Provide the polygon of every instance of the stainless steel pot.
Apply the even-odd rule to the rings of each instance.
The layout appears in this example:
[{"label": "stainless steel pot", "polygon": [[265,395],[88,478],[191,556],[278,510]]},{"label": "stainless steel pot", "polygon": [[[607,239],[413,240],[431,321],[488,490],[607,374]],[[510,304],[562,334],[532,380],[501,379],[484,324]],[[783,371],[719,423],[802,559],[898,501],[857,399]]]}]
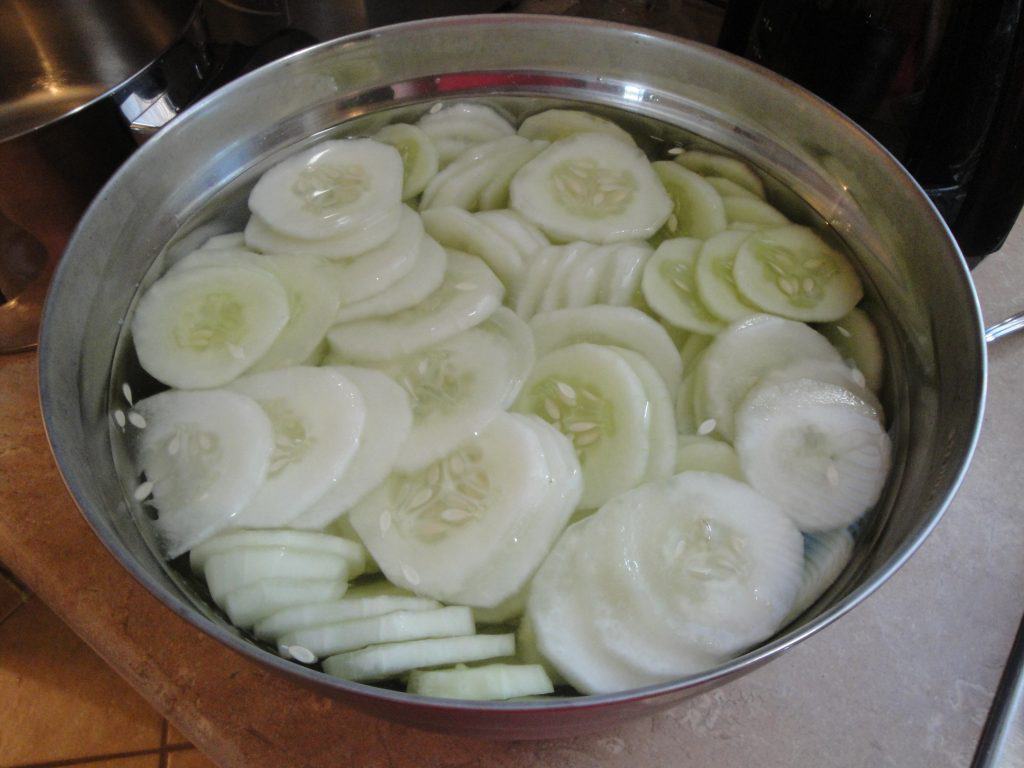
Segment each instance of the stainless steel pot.
[{"label": "stainless steel pot", "polygon": [[[393,720],[435,729],[494,737],[550,737],[598,729],[613,721],[648,713],[746,673],[831,623],[878,588],[915,550],[938,521],[960,482],[975,445],[984,401],[986,359],[979,310],[967,270],[950,233],[915,183],[881,147],[839,113],[787,81],[717,50],[636,29],[575,19],[513,15],[457,18],[411,23],[347,37],[290,56],[235,82],[193,107],[134,155],[105,187],[80,224],[54,280],[42,331],[40,386],[47,431],[64,478],[97,535],[130,572],[178,614],[239,652],[317,690]],[[345,120],[377,120],[384,109],[423,110],[435,99],[481,98],[513,110],[556,102],[583,102],[595,109],[618,109],[617,115],[658,138],[690,131],[750,160],[778,187],[800,195],[855,254],[867,288],[870,309],[880,322],[891,367],[885,396],[895,440],[895,469],[876,512],[868,517],[850,568],[818,604],[769,642],[711,671],[669,683],[624,693],[559,700],[485,704],[417,698],[404,693],[337,680],[280,659],[243,638],[199,598],[192,585],[153,554],[148,533],[114,470],[124,448],[111,434],[108,406],[112,387],[130,368],[130,348],[120,331],[138,288],[159,272],[165,254],[242,221],[245,193],[262,169],[318,134],[346,131]]]},{"label": "stainless steel pot", "polygon": [[33,346],[50,270],[60,255],[78,219],[98,190],[143,139],[173,116],[195,94],[206,67],[204,42],[196,14],[199,0],[47,0],[43,2],[0,0],[0,165],[0,331],[0,353]]}]

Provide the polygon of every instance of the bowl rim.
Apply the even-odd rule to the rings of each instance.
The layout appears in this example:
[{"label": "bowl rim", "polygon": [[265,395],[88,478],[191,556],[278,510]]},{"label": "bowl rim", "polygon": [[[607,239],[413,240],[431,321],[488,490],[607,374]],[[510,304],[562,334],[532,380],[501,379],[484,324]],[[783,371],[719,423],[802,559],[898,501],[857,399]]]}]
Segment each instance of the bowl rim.
[{"label": "bowl rim", "polygon": [[527,701],[479,702],[428,697],[341,679],[277,656],[205,616],[186,599],[153,578],[119,542],[110,526],[89,507],[88,494],[82,487],[63,447],[64,437],[54,419],[52,383],[47,375],[49,339],[59,333],[56,320],[68,261],[62,258],[53,276],[42,317],[39,353],[39,390],[45,433],[63,480],[84,518],[111,554],[146,589],[181,618],[237,653],[313,689],[332,689],[359,707],[360,702],[398,705],[418,711],[486,713],[493,715],[585,710],[667,698],[684,691],[726,682],[749,672],[832,624],[876,591],[908,560],[936,527],[960,487],[975,451],[986,403],[987,358],[980,305],[965,260],[947,224],[918,184],[895,158],[867,132],[819,97],[776,73],[716,47],[664,33],[615,22],[555,15],[512,13],[451,16],[410,21],[357,32],[310,46],[264,65],[214,91],[186,109],[131,156],[98,193],[76,227],[65,252],[70,254],[80,237],[84,224],[127,170],[158,150],[163,136],[210,105],[248,87],[250,81],[289,66],[291,62],[320,51],[386,35],[403,35],[434,27],[506,24],[587,27],[616,30],[637,40],[650,39],[692,49],[754,73],[800,95],[807,105],[843,125],[844,131],[855,136],[864,150],[891,170],[893,182],[906,187],[929,209],[947,240],[972,303],[963,309],[969,314],[980,342],[977,367],[979,392],[973,427],[949,486],[936,502],[934,512],[924,525],[904,543],[872,577],[809,622],[710,670],[662,683],[617,692]]}]

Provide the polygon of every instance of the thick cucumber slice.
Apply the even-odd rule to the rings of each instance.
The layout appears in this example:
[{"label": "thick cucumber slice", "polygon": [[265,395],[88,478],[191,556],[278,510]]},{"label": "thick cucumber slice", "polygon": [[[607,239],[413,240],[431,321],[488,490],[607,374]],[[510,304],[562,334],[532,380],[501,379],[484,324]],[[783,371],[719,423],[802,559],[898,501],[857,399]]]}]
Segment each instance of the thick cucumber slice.
[{"label": "thick cucumber slice", "polygon": [[862,310],[855,308],[846,315],[833,323],[824,325],[820,330],[845,358],[851,361],[862,374],[868,387],[875,393],[880,392],[884,377],[884,353],[877,329],[867,314]]},{"label": "thick cucumber slice", "polygon": [[706,239],[724,230],[727,222],[722,196],[698,174],[670,161],[661,161],[651,164],[673,202],[672,212],[664,226],[655,236],[656,243],[670,238],[689,237]]},{"label": "thick cucumber slice", "polygon": [[566,681],[549,660],[541,654],[539,649],[536,636],[529,615],[524,615],[517,628],[516,635],[516,660],[522,663],[540,665],[547,674],[554,685],[565,685]]},{"label": "thick cucumber slice", "polygon": [[461,666],[455,668],[427,671],[413,671],[410,675],[407,689],[409,693],[432,697],[467,700],[506,700],[520,697],[552,693],[554,689],[552,682],[541,665],[530,665],[491,664],[473,668]]},{"label": "thick cucumber slice", "polygon": [[218,605],[223,605],[225,597],[235,590],[265,579],[302,579],[347,581],[349,575],[347,561],[342,557],[333,553],[275,548],[253,547],[241,547],[211,555],[205,563],[204,574],[210,594]]},{"label": "thick cucumber slice", "polygon": [[515,246],[472,214],[455,207],[441,207],[422,212],[422,220],[427,233],[445,247],[479,257],[490,267],[507,288],[517,285],[525,265],[523,257]]},{"label": "thick cucumber slice", "polygon": [[394,286],[416,268],[424,238],[424,230],[419,215],[406,206],[402,206],[399,226],[392,236],[383,243],[353,259],[327,265],[326,278],[338,294],[341,305],[348,305],[375,296]]},{"label": "thick cucumber slice", "polygon": [[186,256],[173,267],[171,271],[206,266],[252,266],[269,271],[284,285],[288,298],[289,320],[266,353],[247,370],[252,373],[303,364],[320,345],[338,309],[339,299],[329,284],[323,280],[323,263],[319,258],[293,254],[263,255],[244,250],[231,250],[225,248],[211,250],[201,249]]},{"label": "thick cucumber slice", "polygon": [[445,167],[471,147],[514,134],[515,130],[507,121],[491,108],[480,105],[464,103],[457,103],[436,111],[432,110],[423,116],[417,124],[428,136],[438,151],[441,168]]},{"label": "thick cucumber slice", "polygon": [[634,351],[618,347],[609,347],[621,356],[631,367],[643,384],[650,412],[650,437],[651,441],[650,456],[644,481],[648,482],[666,479],[674,474],[677,450],[677,432],[673,401],[664,382],[651,364],[641,355]]},{"label": "thick cucumber slice", "polygon": [[270,419],[274,434],[274,447],[264,484],[246,506],[232,518],[232,525],[239,527],[264,528],[285,527],[321,497],[350,464],[360,442],[366,417],[366,407],[362,396],[356,386],[337,371],[323,368],[294,367],[245,377],[234,382],[230,389],[256,400]]},{"label": "thick cucumber slice", "polygon": [[517,592],[497,605],[489,608],[473,607],[474,621],[478,624],[503,624],[516,621],[525,610],[528,588],[528,583]]},{"label": "thick cucumber slice", "polygon": [[584,489],[580,503],[585,509],[600,506],[609,498],[634,486],[644,479],[650,454],[650,413],[643,383],[627,362],[612,350],[593,344],[577,344],[553,351],[539,358],[515,406],[520,412],[535,414],[553,425],[573,442],[583,471]]},{"label": "thick cucumber slice", "polygon": [[761,199],[757,194],[729,179],[719,176],[705,176],[704,179],[709,184],[724,198],[729,197],[740,197],[754,199]]},{"label": "thick cucumber slice", "polygon": [[612,305],[637,305],[644,267],[653,254],[653,249],[645,243],[626,243],[604,247],[608,249],[608,264],[601,277],[601,286],[599,296],[601,303]]},{"label": "thick cucumber slice", "polygon": [[793,319],[807,321],[835,321],[850,312],[863,296],[863,289],[855,271],[844,256],[831,248],[808,227],[793,225],[765,230],[752,235],[741,247],[735,261],[734,274],[739,291],[747,300],[769,312]]},{"label": "thick cucumber slice", "polygon": [[880,496],[890,466],[891,444],[872,407],[844,387],[804,379],[780,384],[763,384],[751,391],[736,416],[736,448],[745,475],[754,487],[781,505],[802,531],[824,531],[848,525],[873,506]]},{"label": "thick cucumber slice", "polygon": [[487,210],[475,213],[475,219],[483,223],[514,246],[527,263],[532,263],[531,257],[539,250],[549,245],[549,241],[538,228],[515,211],[509,210]]},{"label": "thick cucumber slice", "polygon": [[782,368],[800,360],[811,359],[826,361],[840,361],[839,355],[826,339],[804,324],[767,315],[757,315],[735,323],[717,337],[704,353],[695,398],[698,408],[698,421],[714,420],[714,429],[726,439],[731,441],[734,435],[733,421],[735,412],[747,394],[760,378],[773,369]]},{"label": "thick cucumber slice", "polygon": [[710,313],[700,299],[696,284],[696,265],[701,242],[690,237],[663,241],[644,268],[641,286],[644,297],[653,310],[673,325],[701,334],[715,334],[724,327],[720,320]]},{"label": "thick cucumber slice", "polygon": [[296,528],[321,529],[351,508],[390,474],[412,429],[413,416],[409,397],[405,389],[388,376],[378,371],[351,367],[334,368],[355,385],[361,393],[366,410],[366,420],[355,456],[346,468],[321,497],[289,524]]},{"label": "thick cucumber slice", "polygon": [[503,164],[496,169],[490,180],[480,192],[477,206],[480,211],[507,209],[509,204],[509,197],[511,180],[522,166],[534,158],[550,144],[545,141],[531,141],[528,145],[520,147],[513,151],[508,153]]},{"label": "thick cucumber slice", "polygon": [[578,134],[554,143],[521,168],[512,181],[510,189],[510,205],[554,239],[563,241],[582,240],[598,243],[607,243],[648,238],[665,222],[671,212],[672,203],[643,153],[610,136],[591,133]]},{"label": "thick cucumber slice", "polygon": [[741,231],[726,231],[715,236],[703,244],[697,261],[696,276],[696,285],[699,298],[706,308],[714,315],[726,322],[732,322],[759,312],[757,308],[744,301],[738,290],[733,272],[733,268],[736,256],[741,246],[751,234]]},{"label": "thick cucumber slice", "polygon": [[326,673],[339,678],[356,681],[379,680],[395,677],[416,669],[470,662],[513,655],[515,651],[515,639],[513,634],[500,635],[476,635],[465,637],[438,638],[380,645],[336,655],[323,660],[323,668]]},{"label": "thick cucumber slice", "polygon": [[563,109],[552,109],[528,117],[519,125],[518,134],[526,138],[554,142],[579,133],[601,133],[615,138],[629,146],[635,146],[635,142],[631,135],[611,121],[583,111]]},{"label": "thick cucumber slice", "polygon": [[346,361],[385,361],[417,351],[475,326],[486,320],[501,303],[505,288],[491,270],[480,259],[450,249],[447,253],[447,271],[442,285],[418,305],[390,316],[338,324],[328,332],[328,341],[333,352]]},{"label": "thick cucumber slice", "polygon": [[337,323],[391,315],[420,303],[441,286],[443,281],[447,262],[447,253],[432,237],[422,237],[415,263],[410,272],[384,290],[368,298],[341,306],[334,317]]},{"label": "thick cucumber slice", "polygon": [[419,195],[439,171],[439,158],[437,150],[426,133],[414,125],[397,123],[386,126],[375,134],[374,139],[394,147],[399,151],[403,166],[402,200],[409,200]]},{"label": "thick cucumber slice", "polygon": [[708,437],[693,435],[679,436],[675,462],[675,474],[691,471],[717,473],[740,481],[744,481],[737,454],[730,444]]},{"label": "thick cucumber slice", "polygon": [[160,514],[154,524],[170,559],[176,557],[226,526],[254,497],[264,481],[274,448],[274,435],[270,420],[256,402],[247,397],[226,391],[188,392],[166,391],[138,402],[134,409],[145,419],[146,427],[140,431],[136,448],[136,465],[152,486],[153,504]]},{"label": "thick cucumber slice", "polygon": [[221,386],[233,380],[266,354],[289,321],[288,294],[281,282],[266,270],[242,266],[208,266],[169,273],[152,285],[139,302],[131,326],[134,344],[141,366],[153,377],[170,386],[185,389]]},{"label": "thick cucumber slice", "polygon": [[750,224],[759,227],[775,227],[789,224],[789,220],[777,209],[760,199],[739,197],[722,198],[726,216],[730,225],[743,224]]},{"label": "thick cucumber slice", "polygon": [[264,174],[249,195],[249,209],[272,229],[287,236],[312,240],[342,236],[378,224],[385,212],[402,200],[403,167],[401,155],[394,147],[369,139],[346,139],[325,141],[283,161]]},{"label": "thick cucumber slice", "polygon": [[[499,413],[478,436],[467,441],[457,450],[423,470],[411,474],[394,473],[350,513],[351,522],[388,579],[395,584],[438,600],[466,603],[457,597],[489,568],[491,563],[504,549],[515,549],[514,536],[521,518],[528,517],[545,498],[548,490],[548,468],[538,436],[523,417]],[[531,559],[535,553],[523,551],[520,556]]]},{"label": "thick cucumber slice", "polygon": [[690,150],[679,155],[676,159],[677,163],[703,176],[716,176],[725,178],[748,190],[762,199],[766,197],[763,182],[753,169],[743,161],[725,156],[697,150]]},{"label": "thick cucumber slice", "polygon": [[326,602],[339,599],[345,592],[348,584],[342,579],[312,579],[268,578],[253,582],[228,593],[224,598],[223,607],[233,625],[239,628],[247,629],[269,616],[292,606]]},{"label": "thick cucumber slice", "polygon": [[409,395],[413,413],[413,425],[396,462],[402,471],[413,471],[441,458],[482,429],[500,412],[514,402],[534,362],[533,340],[529,328],[509,310],[500,307],[481,325],[412,354],[381,364],[381,369],[402,386]]},{"label": "thick cucumber slice", "polygon": [[536,315],[530,322],[538,357],[560,348],[583,342],[618,346],[633,350],[644,356],[658,371],[671,395],[679,388],[683,372],[679,354],[664,328],[640,310],[627,307],[590,306],[585,308],[560,310]]},{"label": "thick cucumber slice", "polygon": [[365,565],[365,549],[357,542],[341,537],[319,533],[287,530],[230,530],[209,539],[196,546],[190,553],[190,565],[193,572],[202,573],[211,556],[239,549],[266,548],[318,552],[336,555],[346,560],[348,564],[348,574],[353,577],[363,572]]},{"label": "thick cucumber slice", "polygon": [[233,250],[242,249],[246,248],[244,232],[235,232],[216,235],[211,237],[203,243],[200,250],[218,250],[222,249]]},{"label": "thick cucumber slice", "polygon": [[693,333],[689,337],[680,348],[679,352],[683,373],[688,375],[695,371],[701,355],[714,340],[714,336]]},{"label": "thick cucumber slice", "polygon": [[519,168],[534,157],[547,146],[546,142],[532,142],[519,136],[512,135],[470,148],[436,176],[424,191],[420,206],[421,211],[440,207],[453,206],[468,211],[475,211],[484,208],[483,200],[485,189],[488,193],[488,204],[507,205],[508,184]]},{"label": "thick cucumber slice", "polygon": [[287,634],[301,630],[353,620],[389,614],[399,611],[409,612],[436,609],[441,607],[440,603],[431,599],[412,596],[381,595],[374,597],[348,597],[342,600],[293,602],[256,623],[253,631],[258,638],[276,641]]},{"label": "thick cucumber slice", "polygon": [[453,606],[425,610],[397,611],[383,615],[347,620],[336,623],[300,629],[282,636],[277,642],[283,654],[289,646],[298,646],[306,649],[319,658],[382,643],[401,642],[433,638],[453,637],[473,635],[475,631],[472,615],[469,607]]},{"label": "thick cucumber slice", "polygon": [[293,237],[277,232],[256,214],[251,217],[244,231],[246,247],[266,253],[292,253],[319,256],[334,259],[352,258],[379,247],[395,234],[399,226],[404,205],[396,205],[382,212],[380,219],[365,227],[333,237],[313,240]]},{"label": "thick cucumber slice", "polygon": [[795,603],[786,621],[788,621],[800,615],[823,595],[836,580],[851,558],[854,545],[853,536],[846,527],[835,531],[817,534],[804,534],[804,566],[802,582]]}]

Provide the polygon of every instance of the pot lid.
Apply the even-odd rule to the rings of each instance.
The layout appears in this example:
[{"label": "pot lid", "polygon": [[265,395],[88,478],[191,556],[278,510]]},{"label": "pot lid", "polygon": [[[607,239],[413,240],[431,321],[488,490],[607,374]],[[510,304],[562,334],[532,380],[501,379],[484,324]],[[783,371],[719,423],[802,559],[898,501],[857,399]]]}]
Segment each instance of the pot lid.
[{"label": "pot lid", "polygon": [[197,0],[45,0],[0,0],[0,140],[9,139],[47,124],[101,97],[142,70],[164,52],[179,38],[195,11]]}]

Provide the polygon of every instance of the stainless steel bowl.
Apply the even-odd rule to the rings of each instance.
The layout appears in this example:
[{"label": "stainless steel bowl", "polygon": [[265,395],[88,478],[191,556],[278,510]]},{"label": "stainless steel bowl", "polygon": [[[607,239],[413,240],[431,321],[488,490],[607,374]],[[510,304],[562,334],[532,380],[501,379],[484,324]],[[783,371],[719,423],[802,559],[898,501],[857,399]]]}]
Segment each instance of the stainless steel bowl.
[{"label": "stainless steel bowl", "polygon": [[[64,479],[97,535],[132,574],[177,613],[232,648],[304,684],[390,719],[429,728],[494,737],[551,737],[601,728],[613,721],[652,712],[748,672],[831,623],[878,588],[915,550],[938,521],[963,476],[974,446],[984,402],[985,354],[978,304],[963,260],[947,228],[915,183],[881,147],[840,114],[788,81],[714,49],[623,26],[564,18],[509,15],[466,17],[405,24],[342,38],[293,55],[237,81],[193,107],[132,157],[99,195],[79,226],[58,271],[47,303],[40,356],[40,384],[46,427]],[[131,371],[131,351],[120,330],[139,288],[158,273],[165,258],[200,238],[242,221],[245,191],[268,165],[318,135],[392,117],[382,110],[422,110],[435,100],[482,99],[513,111],[550,103],[584,103],[597,110],[612,110],[656,143],[694,133],[753,162],[778,190],[790,189],[816,213],[855,255],[867,288],[870,308],[881,324],[891,370],[885,394],[896,446],[896,467],[876,512],[866,519],[852,564],[821,601],[771,641],[709,672],[656,686],[621,693],[559,700],[485,704],[430,699],[342,681],[285,661],[245,639],[201,599],[191,584],[154,555],[149,534],[115,472],[125,449],[112,435],[108,413],[111,383]]]}]

